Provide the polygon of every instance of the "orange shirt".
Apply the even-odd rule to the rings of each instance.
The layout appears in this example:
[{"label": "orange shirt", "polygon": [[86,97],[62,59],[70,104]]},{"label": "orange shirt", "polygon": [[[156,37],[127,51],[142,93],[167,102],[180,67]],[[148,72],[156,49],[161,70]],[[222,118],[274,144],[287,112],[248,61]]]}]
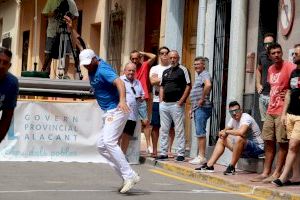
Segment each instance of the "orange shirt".
[{"label": "orange shirt", "polygon": [[267,111],[268,114],[277,115],[281,115],[283,110],[284,102],[284,96],[287,91],[289,88],[289,80],[291,73],[295,68],[296,66],[292,63],[287,61],[283,61],[282,65],[279,69],[275,67],[275,64],[271,65],[268,70],[268,77],[267,79],[269,83],[271,88],[270,93],[270,100],[269,105]]}]

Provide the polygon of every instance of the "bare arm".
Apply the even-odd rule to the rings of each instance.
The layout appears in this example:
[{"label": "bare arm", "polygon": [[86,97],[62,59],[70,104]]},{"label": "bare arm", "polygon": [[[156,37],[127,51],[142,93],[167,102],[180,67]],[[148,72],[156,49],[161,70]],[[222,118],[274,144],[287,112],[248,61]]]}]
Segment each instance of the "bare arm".
[{"label": "bare arm", "polygon": [[160,79],[158,78],[158,74],[154,73],[153,73],[150,78],[150,81],[151,85],[159,85],[160,83]]},{"label": "bare arm", "polygon": [[242,126],[238,129],[235,129],[227,130],[224,132],[228,135],[240,136],[245,138],[247,135],[247,133],[249,126],[245,124],[244,125],[240,125]]},{"label": "bare arm", "polygon": [[183,104],[186,100],[189,95],[191,88],[191,86],[190,85],[186,85],[184,92],[182,96],[178,102],[178,105],[180,106],[184,105]]},{"label": "bare arm", "polygon": [[126,99],[125,88],[123,81],[119,78],[118,78],[114,80],[113,84],[117,87],[119,94],[119,101],[118,108],[121,110],[125,113],[126,113],[130,112],[130,110],[126,103]]},{"label": "bare arm", "polygon": [[163,100],[164,95],[164,91],[163,86],[160,86],[159,95],[159,101],[162,102]]},{"label": "bare arm", "polygon": [[148,61],[147,61],[150,66],[153,64],[156,58],[156,55],[152,53],[146,52],[140,52],[140,54],[142,54],[144,56],[148,57]]},{"label": "bare arm", "polygon": [[8,130],[13,116],[14,110],[15,109],[10,109],[8,110],[3,110],[1,119],[0,120],[0,143],[3,140],[6,135]]},{"label": "bare arm", "polygon": [[258,93],[260,94],[262,91],[263,87],[261,83],[261,77],[262,77],[261,75],[262,65],[259,65],[256,71],[256,88]]},{"label": "bare arm", "polygon": [[73,26],[72,19],[70,17],[66,16],[64,16],[65,21],[70,32],[71,32],[71,36],[72,40],[76,45],[79,49],[81,52],[85,47],[85,43],[83,47],[83,45],[80,41],[80,39],[83,41],[81,38],[81,37],[78,33],[74,28]]},{"label": "bare arm", "polygon": [[290,103],[290,100],[291,90],[287,90],[284,100],[284,105],[281,117],[281,121],[283,125],[284,124],[285,125],[286,124],[286,120],[287,110]]}]

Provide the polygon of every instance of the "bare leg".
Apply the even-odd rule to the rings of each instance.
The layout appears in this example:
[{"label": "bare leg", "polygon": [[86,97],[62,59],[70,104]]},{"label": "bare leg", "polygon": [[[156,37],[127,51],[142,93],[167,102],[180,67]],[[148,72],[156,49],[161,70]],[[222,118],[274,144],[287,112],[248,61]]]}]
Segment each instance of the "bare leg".
[{"label": "bare leg", "polygon": [[[289,147],[288,154],[287,153],[286,161],[283,172],[282,173],[279,178],[283,183],[287,181],[288,177],[289,174],[293,167],[293,164],[296,163],[295,161],[297,153],[299,149],[300,141],[295,139],[290,139],[289,143]],[[293,177],[294,175],[294,169],[293,171]]]},{"label": "bare leg", "polygon": [[199,137],[198,140],[198,147],[199,151],[198,155],[202,157],[203,158],[205,158],[206,142],[206,137]]},{"label": "bare leg", "polygon": [[122,135],[121,144],[120,146],[124,154],[125,156],[129,145],[130,136],[128,134],[124,133]]},{"label": "bare leg", "polygon": [[[220,157],[224,152],[226,146],[231,146],[232,148],[232,145],[228,138],[227,137],[224,139],[219,138],[216,145],[212,155],[208,162],[207,161],[207,165],[210,167],[213,166]],[[233,149],[229,148],[230,149],[232,150]],[[228,144],[229,143],[231,144]]]},{"label": "bare leg", "polygon": [[277,178],[281,175],[282,169],[285,163],[287,153],[288,149],[288,143],[279,143],[279,150],[277,156],[276,167],[272,175],[273,177]]},{"label": "bare leg", "polygon": [[153,150],[153,157],[156,157],[157,155],[157,147],[159,135],[159,127],[153,127],[152,130],[151,134],[152,138]]},{"label": "bare leg", "polygon": [[271,172],[273,160],[274,160],[276,148],[276,143],[275,141],[267,140],[265,142],[265,157],[263,173],[261,175],[264,177],[268,177]]},{"label": "bare leg", "polygon": [[[142,121],[142,122],[144,126],[144,133],[146,141],[147,147],[147,151],[150,146],[151,149],[151,129],[148,119],[145,120]],[[151,151],[150,153],[152,153]]]},{"label": "bare leg", "polygon": [[242,153],[247,142],[248,141],[244,138],[239,136],[236,137],[236,142],[233,147],[233,152],[231,160],[231,163],[229,163],[233,166],[235,166],[239,159]]}]

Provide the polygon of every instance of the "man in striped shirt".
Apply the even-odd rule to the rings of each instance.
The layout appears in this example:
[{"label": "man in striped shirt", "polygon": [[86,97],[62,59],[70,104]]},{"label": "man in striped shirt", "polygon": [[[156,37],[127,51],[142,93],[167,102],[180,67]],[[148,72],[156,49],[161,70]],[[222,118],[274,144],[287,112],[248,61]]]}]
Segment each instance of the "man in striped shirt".
[{"label": "man in striped shirt", "polygon": [[195,82],[193,86],[191,91],[190,98],[192,106],[190,111],[191,117],[194,116],[195,125],[196,131],[196,135],[198,143],[198,156],[192,160],[188,162],[191,164],[196,164],[194,165],[203,164],[207,162],[205,157],[206,143],[206,127],[207,121],[211,115],[212,111],[212,104],[209,99],[210,93],[212,87],[210,74],[205,70],[206,64],[208,61],[208,59],[204,57],[196,57],[194,61],[195,72]]}]

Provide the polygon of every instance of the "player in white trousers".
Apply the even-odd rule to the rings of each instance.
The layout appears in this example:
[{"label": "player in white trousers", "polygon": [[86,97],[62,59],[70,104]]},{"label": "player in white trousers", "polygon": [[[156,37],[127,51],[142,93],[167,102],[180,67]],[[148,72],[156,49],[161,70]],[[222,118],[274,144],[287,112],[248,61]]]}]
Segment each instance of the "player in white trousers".
[{"label": "player in white trousers", "polygon": [[135,172],[131,168],[118,144],[118,140],[122,133],[129,115],[129,109],[126,103],[124,83],[122,81],[117,75],[111,66],[96,56],[96,54],[90,49],[85,49],[79,54],[80,61],[80,65],[82,65],[88,70],[90,83],[94,91],[95,96],[99,105],[104,112],[103,119],[103,126],[100,132],[97,144],[98,151],[103,157],[107,159],[108,163],[117,173],[123,180],[123,184],[119,191],[121,193],[125,193],[131,189],[140,179],[139,175]]}]

